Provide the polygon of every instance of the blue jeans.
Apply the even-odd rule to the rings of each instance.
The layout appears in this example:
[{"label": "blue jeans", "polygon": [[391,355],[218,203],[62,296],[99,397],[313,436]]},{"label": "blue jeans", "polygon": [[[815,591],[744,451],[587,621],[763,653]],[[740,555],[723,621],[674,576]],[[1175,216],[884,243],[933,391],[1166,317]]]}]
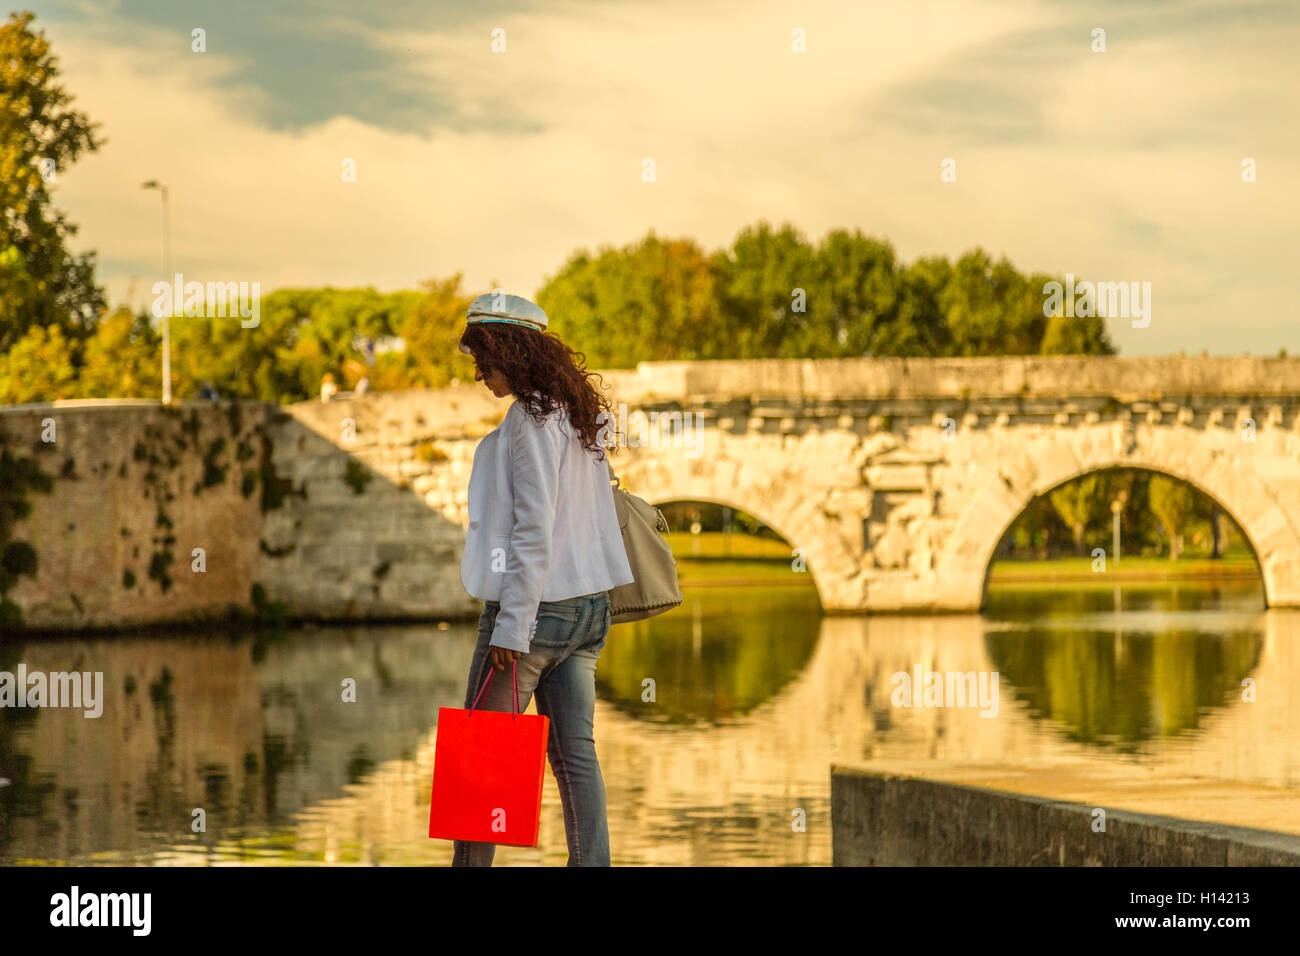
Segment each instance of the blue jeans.
[{"label": "blue jeans", "polygon": [[[604,786],[594,746],[595,666],[611,625],[609,591],[552,602],[540,602],[530,651],[517,659],[519,712],[524,710],[535,692],[538,713],[550,719],[548,758],[561,795],[570,866],[609,866],[610,858]],[[500,604],[488,600],[481,614],[464,706],[468,709],[478,694],[491,666],[489,645]],[[515,705],[510,664],[495,674],[478,708],[509,713]],[[452,866],[491,866],[496,843],[454,840]]]}]

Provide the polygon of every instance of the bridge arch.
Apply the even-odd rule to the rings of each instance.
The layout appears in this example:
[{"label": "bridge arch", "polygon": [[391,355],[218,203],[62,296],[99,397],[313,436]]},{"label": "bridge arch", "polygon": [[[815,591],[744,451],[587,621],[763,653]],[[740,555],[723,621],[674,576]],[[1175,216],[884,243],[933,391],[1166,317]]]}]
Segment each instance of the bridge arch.
[{"label": "bridge arch", "polygon": [[620,463],[616,468],[625,488],[657,506],[671,501],[694,500],[727,506],[751,514],[781,536],[793,548],[801,548],[822,608],[835,605],[834,595],[848,568],[857,569],[859,557],[819,494],[809,494],[806,484],[787,475],[767,469],[745,467],[742,462],[724,456],[706,455],[691,460],[675,455],[656,455],[652,452]]},{"label": "bridge arch", "polygon": [[[843,560],[843,556],[835,554],[833,547],[828,547],[822,535],[814,533],[811,538],[795,536],[790,529],[793,516],[787,514],[774,516],[773,512],[746,502],[744,495],[722,495],[715,492],[677,489],[657,490],[652,494],[640,495],[656,507],[670,502],[697,501],[729,507],[752,515],[775,532],[794,549],[801,549],[810,579],[817,591],[819,603],[825,606],[825,592],[826,568],[836,566],[828,562]],[[792,552],[791,563],[795,559]]]},{"label": "bridge arch", "polygon": [[1113,470],[1136,470],[1162,475],[1187,485],[1209,498],[1234,521],[1242,533],[1259,569],[1261,582],[1265,587],[1267,601],[1267,583],[1264,579],[1263,569],[1258,550],[1251,535],[1232,508],[1197,481],[1174,472],[1167,467],[1159,468],[1135,464],[1131,461],[1121,465],[1102,465],[1089,468],[1059,482],[1029,499],[1004,527],[990,550],[986,560],[981,592],[980,608],[984,609],[988,598],[988,585],[996,555],[997,546],[1037,499],[1058,489],[1080,478]]},{"label": "bridge arch", "polygon": [[[1189,485],[1213,500],[1240,528],[1259,565],[1266,607],[1300,602],[1300,568],[1292,556],[1300,554],[1300,532],[1257,470],[1236,466],[1231,459],[1188,441],[1182,447],[1155,449],[1139,447],[1125,452],[1074,458],[1072,465],[1049,464],[1017,480],[1000,468],[983,477],[982,485],[958,520],[938,571],[960,581],[973,607],[983,608],[987,593],[987,583],[996,548],[1007,531],[1036,498],[1078,478],[1109,469],[1139,469],[1161,474]],[[1036,453],[1031,441],[1023,457],[1032,458]]]}]

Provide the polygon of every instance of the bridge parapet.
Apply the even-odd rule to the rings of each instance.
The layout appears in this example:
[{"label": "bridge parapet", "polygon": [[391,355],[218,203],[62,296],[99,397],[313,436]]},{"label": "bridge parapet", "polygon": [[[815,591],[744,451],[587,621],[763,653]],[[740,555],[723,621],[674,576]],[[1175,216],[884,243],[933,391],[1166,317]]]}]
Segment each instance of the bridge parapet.
[{"label": "bridge parapet", "polygon": [[846,398],[1035,397],[1109,396],[1132,400],[1191,395],[1300,395],[1300,358],[1214,357],[1119,357],[1025,356],[1021,357],[716,360],[692,362],[643,362],[634,370],[602,371],[629,402],[665,397],[682,398],[765,396]]}]

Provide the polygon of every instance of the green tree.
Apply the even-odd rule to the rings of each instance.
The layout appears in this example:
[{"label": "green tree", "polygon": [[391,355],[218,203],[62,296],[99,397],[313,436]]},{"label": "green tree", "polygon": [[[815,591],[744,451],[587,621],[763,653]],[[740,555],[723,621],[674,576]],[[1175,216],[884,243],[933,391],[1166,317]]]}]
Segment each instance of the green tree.
[{"label": "green tree", "polygon": [[98,321],[94,332],[84,343],[77,391],[80,396],[91,398],[156,398],[160,391],[161,351],[160,335],[150,322],[148,315],[133,315],[128,308],[122,307]]},{"label": "green tree", "polygon": [[57,325],[74,338],[88,334],[105,305],[104,292],[93,282],[93,252],[74,257],[67,249],[64,242],[76,233],[76,227],[52,206],[48,184],[66,171],[82,153],[95,151],[102,143],[84,114],[71,108],[72,96],[58,83],[59,71],[45,35],[31,30],[32,13],[12,14],[0,28],[0,211],[0,283],[0,352],[9,348],[31,328]]},{"label": "green tree", "polygon": [[583,250],[569,257],[555,276],[547,280],[535,299],[551,320],[551,327],[574,349],[583,353],[590,367],[630,368],[640,361],[727,357],[735,346],[732,337],[745,332],[724,325],[716,290],[716,262],[691,240],[662,240],[651,232],[645,239],[619,250],[604,246],[594,256]]},{"label": "green tree", "polygon": [[390,337],[423,298],[420,292],[381,293],[371,289],[279,289],[262,298],[258,326],[244,329],[240,318],[215,316],[176,317],[172,319],[173,365],[176,395],[194,395],[204,381],[209,381],[224,395],[283,403],[299,401],[319,394],[322,376],[328,372],[341,379],[345,366],[356,367],[364,357],[357,347],[359,339]]},{"label": "green tree", "polygon": [[940,293],[939,304],[944,320],[952,335],[952,353],[957,356],[1036,353],[1046,321],[1040,306],[1035,313],[1028,283],[1005,258],[995,263],[981,248],[964,255],[955,263],[949,280]]},{"label": "green tree", "polygon": [[789,223],[776,230],[762,221],[740,233],[730,249],[718,256],[718,272],[726,323],[724,332],[732,342],[726,357],[747,358],[831,358],[851,356],[925,354],[932,345],[934,321],[913,324],[900,317],[900,304],[904,290],[894,250],[889,241],[869,237],[856,230],[833,229],[814,247]]},{"label": "green tree", "polygon": [[[1040,351],[1045,355],[1113,355],[1116,351],[1108,336],[1104,316],[1066,316],[1063,303],[1047,320]],[[1047,300],[1046,285],[1054,280],[1049,275],[1035,274],[1029,278],[1029,287],[1034,291],[1040,311]]]},{"label": "green tree", "polygon": [[918,348],[918,331],[899,322],[900,283],[894,248],[887,240],[866,237],[858,231],[832,230],[819,245],[816,254],[822,278],[817,288],[814,336],[807,353],[811,357],[826,357],[923,354]]},{"label": "green tree", "polygon": [[394,328],[405,343],[405,351],[381,355],[377,361],[379,373],[373,383],[379,388],[439,388],[447,386],[453,378],[473,382],[475,367],[473,359],[459,351],[459,339],[464,330],[465,317],[474,296],[461,292],[462,274],[458,272],[445,280],[427,280],[422,286],[422,292],[402,313]]},{"label": "green tree", "polygon": [[1102,479],[1099,473],[1092,473],[1069,482],[1050,492],[1048,498],[1061,520],[1071,532],[1075,553],[1081,556],[1085,554],[1086,531],[1100,520],[1103,507],[1107,503],[1101,493]]},{"label": "green tree", "polygon": [[1104,317],[1067,317],[1063,315],[1055,315],[1048,319],[1040,352],[1045,355],[1115,355],[1115,349],[1107,336]]},{"label": "green tree", "polygon": [[74,362],[74,343],[68,339],[58,325],[52,324],[48,327],[32,326],[0,360],[0,403],[9,404],[39,402],[78,397],[80,387]]},{"label": "green tree", "polygon": [[790,223],[776,227],[762,220],[741,230],[729,248],[709,256],[689,240],[663,240],[653,236],[622,249],[604,248],[594,257],[583,251],[570,258],[536,296],[558,330],[596,365],[631,368],[640,360],[738,358],[823,358],[857,356],[971,356],[1009,354],[1113,354],[1102,319],[1049,320],[1043,313],[1048,276],[1023,276],[1004,258],[996,263],[979,247],[952,264],[944,257],[923,257],[910,266],[898,264],[891,244],[853,230],[832,230],[815,247]]},{"label": "green tree", "polygon": [[[765,220],[740,231],[730,249],[717,256],[718,295],[724,322],[718,330],[720,343],[727,342],[719,357],[738,358],[825,356],[827,344],[824,325],[829,321],[844,327],[847,317],[843,312],[837,313],[826,256],[820,256],[798,229],[788,223],[775,230]],[[807,311],[794,311],[795,289],[804,290]]]},{"label": "green tree", "polygon": [[1184,527],[1195,507],[1196,491],[1185,483],[1160,474],[1153,474],[1149,482],[1149,504],[1152,512],[1160,522],[1170,542],[1170,558],[1175,561],[1181,552]]},{"label": "green tree", "polygon": [[892,349],[881,349],[872,354],[896,355],[907,357],[939,357],[953,354],[952,332],[945,320],[940,307],[940,295],[952,278],[953,268],[945,256],[920,257],[913,265],[900,269],[898,276],[899,302],[895,325],[896,331]]},{"label": "green tree", "polygon": [[25,258],[16,246],[11,245],[0,249],[0,323],[4,323],[0,330],[0,334],[4,334],[4,328],[16,327],[18,322],[13,318],[23,314],[34,297],[36,284],[27,271]]}]

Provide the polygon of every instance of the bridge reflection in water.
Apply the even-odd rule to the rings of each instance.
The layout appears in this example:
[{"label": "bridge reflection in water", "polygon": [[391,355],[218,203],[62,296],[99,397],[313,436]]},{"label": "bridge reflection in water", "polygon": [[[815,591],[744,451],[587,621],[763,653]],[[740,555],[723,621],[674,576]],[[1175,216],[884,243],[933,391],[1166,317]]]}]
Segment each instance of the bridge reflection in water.
[{"label": "bridge reflection in water", "polygon": [[[1300,784],[1300,703],[1290,691],[1300,679],[1300,612],[1264,611],[1258,584],[995,593],[984,616],[822,617],[812,589],[698,589],[672,614],[614,630],[598,670],[597,746],[606,782],[615,864],[829,864],[829,764],[904,761],[922,769],[974,763],[1087,767],[1136,779],[1194,776],[1276,789]],[[435,626],[295,630],[277,640],[131,637],[52,640],[0,646],[0,670],[101,670],[105,676],[106,705],[99,720],[62,710],[0,710],[0,849],[0,862],[447,864],[451,844],[425,838],[438,707],[460,705],[474,637],[471,624]],[[982,718],[977,707],[894,707],[893,674],[923,672],[999,672],[998,716]],[[499,848],[498,864],[562,864],[567,858],[558,793],[548,768],[539,848]],[[356,679],[357,703],[341,702],[341,680]],[[190,833],[191,813],[206,810],[207,832]],[[1276,824],[1300,833],[1300,811]],[[1246,678],[1255,680],[1256,701],[1242,700]],[[806,833],[791,828],[798,811],[806,815]],[[654,680],[655,700],[644,700],[647,677]]]}]

